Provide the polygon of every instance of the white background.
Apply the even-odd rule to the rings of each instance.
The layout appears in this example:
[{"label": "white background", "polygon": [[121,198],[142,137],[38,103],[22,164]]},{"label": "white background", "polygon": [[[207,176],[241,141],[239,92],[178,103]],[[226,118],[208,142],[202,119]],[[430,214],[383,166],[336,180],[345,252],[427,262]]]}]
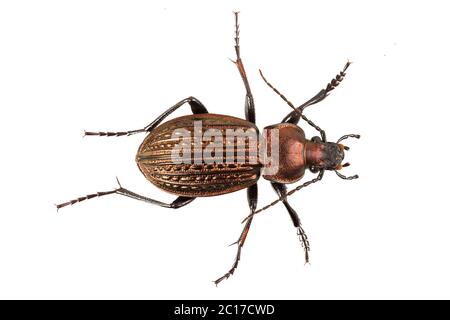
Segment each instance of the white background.
[{"label": "white background", "polygon": [[[0,298],[127,298],[148,299],[285,298],[292,299],[335,298],[450,298],[449,218],[448,199],[448,146],[450,54],[448,35],[450,24],[445,1],[307,1],[278,2],[248,1],[56,1],[3,1],[0,5],[0,132],[1,141],[0,260]],[[112,138],[82,137],[82,130],[127,130],[141,128],[180,99],[194,94],[213,112],[243,117],[244,88],[236,68],[227,58],[233,58],[233,10],[240,10],[242,55],[256,102],[257,123],[261,128],[280,121],[291,109],[260,80],[258,69],[297,106],[325,86],[350,58],[353,62],[343,83],[325,101],[308,109],[306,114],[326,130],[331,141],[347,133],[361,133],[362,140],[347,140],[351,149],[346,158],[353,164],[342,173],[361,175],[358,181],[343,181],[330,171],[321,182],[291,197],[290,202],[298,211],[311,242],[311,265],[304,266],[303,252],[287,212],[280,204],[255,218],[236,274],[216,288],[211,281],[222,275],[232,264],[236,248],[226,246],[237,238],[241,230],[240,220],[248,214],[245,190],[220,197],[199,199],[178,211],[157,207],[116,195],[88,201],[56,212],[54,204],[79,196],[116,187],[115,176],[129,189],[167,202],[175,199],[146,182],[133,160],[143,136]],[[261,179],[259,207],[276,198],[268,182]],[[302,123],[309,137],[316,133]],[[175,115],[189,114],[188,106]]]}]

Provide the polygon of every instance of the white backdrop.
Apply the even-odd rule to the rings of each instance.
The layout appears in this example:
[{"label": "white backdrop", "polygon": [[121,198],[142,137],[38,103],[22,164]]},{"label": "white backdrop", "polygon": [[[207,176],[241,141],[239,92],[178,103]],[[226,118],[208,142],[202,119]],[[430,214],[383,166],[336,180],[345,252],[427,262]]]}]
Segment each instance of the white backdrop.
[{"label": "white backdrop", "polygon": [[[450,25],[445,2],[435,1],[313,1],[272,2],[254,1],[148,1],[5,1],[0,4],[1,193],[0,210],[0,298],[96,298],[179,299],[258,298],[274,299],[349,298],[448,298],[450,284],[448,184],[448,141],[450,52],[448,36]],[[258,127],[279,122],[291,109],[260,80],[258,69],[295,104],[299,105],[325,86],[349,58],[353,63],[344,82],[323,102],[306,110],[306,114],[326,130],[331,141],[347,133],[361,133],[362,139],[347,141],[351,149],[346,159],[353,164],[342,173],[361,175],[358,181],[343,181],[333,173],[327,173],[322,183],[307,188],[289,199],[299,213],[311,242],[311,264],[304,266],[303,252],[287,212],[280,204],[255,218],[236,274],[216,288],[211,281],[222,275],[232,264],[236,248],[226,246],[237,238],[241,230],[240,220],[248,214],[245,190],[220,197],[199,199],[179,210],[164,209],[116,195],[92,200],[56,212],[54,205],[81,195],[116,188],[115,175],[129,189],[167,202],[175,198],[151,186],[139,172],[133,157],[144,135],[118,138],[82,137],[82,130],[128,130],[143,127],[178,100],[194,94],[213,112],[243,117],[244,88],[236,68],[227,58],[234,58],[232,10],[240,10],[242,55],[256,102]],[[276,198],[268,183],[261,178],[259,207]],[[316,133],[302,123],[309,137]],[[188,114],[187,106],[175,114]]]}]

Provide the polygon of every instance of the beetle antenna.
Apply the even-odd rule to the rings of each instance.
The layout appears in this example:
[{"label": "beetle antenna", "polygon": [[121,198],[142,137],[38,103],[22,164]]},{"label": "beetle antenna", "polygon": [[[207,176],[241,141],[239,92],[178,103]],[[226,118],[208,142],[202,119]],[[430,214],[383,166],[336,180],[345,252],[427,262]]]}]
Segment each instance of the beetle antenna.
[{"label": "beetle antenna", "polygon": [[301,111],[298,110],[289,100],[272,85],[267,81],[262,72],[260,68],[259,71],[259,72],[262,78],[267,85],[284,100],[294,111],[300,115],[301,115]]},{"label": "beetle antenna", "polygon": [[[360,135],[358,134],[349,134],[345,135],[340,138],[339,139],[336,143],[338,143],[348,138],[354,138],[359,139],[360,137]],[[348,150],[347,148],[346,150]]]},{"label": "beetle antenna", "polygon": [[359,176],[358,175],[348,176],[348,177],[342,174],[336,170],[334,170],[337,175],[342,179],[347,180],[351,180],[359,178]]}]

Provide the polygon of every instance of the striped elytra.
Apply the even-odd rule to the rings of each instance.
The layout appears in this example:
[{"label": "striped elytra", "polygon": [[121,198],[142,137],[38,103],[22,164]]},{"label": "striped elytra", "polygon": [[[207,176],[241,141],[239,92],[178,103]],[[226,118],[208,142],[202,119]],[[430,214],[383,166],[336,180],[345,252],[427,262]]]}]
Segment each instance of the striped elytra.
[{"label": "striped elytra", "polygon": [[[261,166],[258,161],[257,152],[258,152],[257,143],[253,146],[248,138],[243,140],[233,139],[227,139],[227,132],[239,130],[257,133],[257,127],[252,123],[245,120],[230,116],[213,114],[194,114],[175,118],[160,125],[147,135],[138,150],[136,160],[139,168],[145,177],[153,184],[163,190],[176,195],[191,197],[202,197],[220,195],[244,189],[256,183],[260,174]],[[215,162],[202,153],[199,158],[194,152],[194,130],[201,121],[201,133],[197,132],[201,138],[207,130],[213,129],[223,137],[221,142],[223,160]],[[189,148],[192,152],[189,160],[182,163],[173,162],[172,153],[175,147],[179,147],[183,140],[173,132],[178,132],[185,129],[191,136]],[[232,141],[234,145],[233,162],[227,156],[227,147]],[[207,138],[201,140],[202,151],[211,141]]]}]

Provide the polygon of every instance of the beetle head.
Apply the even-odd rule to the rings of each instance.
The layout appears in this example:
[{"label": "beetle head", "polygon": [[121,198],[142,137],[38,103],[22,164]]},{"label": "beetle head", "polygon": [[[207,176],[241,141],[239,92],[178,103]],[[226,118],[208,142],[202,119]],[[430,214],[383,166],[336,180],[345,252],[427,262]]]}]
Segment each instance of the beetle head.
[{"label": "beetle head", "polygon": [[[328,170],[332,170],[339,169],[343,166],[342,162],[345,156],[344,151],[344,147],[343,145],[331,142],[322,142],[317,144],[318,146],[317,154],[314,159],[310,165],[310,171],[317,172],[322,169]],[[317,139],[314,140],[317,141]]]},{"label": "beetle head", "polygon": [[348,180],[354,179],[358,178],[358,175],[350,176],[348,177],[338,172],[341,169],[350,165],[348,162],[341,164],[345,157],[345,152],[350,148],[340,143],[341,141],[350,137],[359,139],[361,135],[352,134],[341,136],[341,138],[335,143],[333,142],[324,142],[318,137],[314,137],[310,140],[315,144],[315,148],[311,148],[313,151],[310,157],[309,166],[310,171],[314,173],[318,172],[321,170],[333,170],[340,178]]}]

